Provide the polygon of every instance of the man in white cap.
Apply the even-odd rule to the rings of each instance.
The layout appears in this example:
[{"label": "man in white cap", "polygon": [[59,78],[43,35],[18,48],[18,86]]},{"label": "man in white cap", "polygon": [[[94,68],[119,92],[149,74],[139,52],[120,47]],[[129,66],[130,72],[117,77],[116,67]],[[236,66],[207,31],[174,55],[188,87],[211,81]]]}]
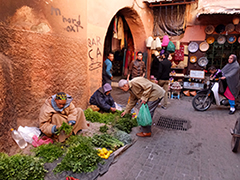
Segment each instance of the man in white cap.
[{"label": "man in white cap", "polygon": [[[128,91],[130,94],[130,100],[126,107],[125,111],[121,114],[122,118],[126,113],[130,113],[131,109],[135,106],[138,100],[141,100],[141,104],[143,104],[147,103],[151,116],[151,118],[153,118],[154,112],[159,103],[164,95],[165,91],[158,85],[154,83],[143,77],[137,77],[129,81],[123,79],[119,81],[119,88],[126,92]],[[137,136],[144,137],[150,137],[151,135],[151,126],[141,126],[141,132],[136,134]]]}]

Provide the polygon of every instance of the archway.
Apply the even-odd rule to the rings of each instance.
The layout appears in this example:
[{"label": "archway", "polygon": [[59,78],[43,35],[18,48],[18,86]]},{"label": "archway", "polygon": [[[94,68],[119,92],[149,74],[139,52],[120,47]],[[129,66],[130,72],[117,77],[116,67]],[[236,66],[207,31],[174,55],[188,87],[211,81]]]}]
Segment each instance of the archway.
[{"label": "archway", "polygon": [[[147,55],[146,48],[145,44],[146,36],[145,30],[141,19],[137,12],[133,9],[127,7],[120,10],[115,14],[110,23],[108,29],[105,39],[104,46],[104,56],[103,62],[107,57],[108,52],[114,52],[113,71],[113,76],[117,76],[126,77],[128,72],[128,66],[132,60],[134,60],[137,52],[142,51],[144,55],[143,60],[145,63],[147,60]],[[119,29],[118,31],[118,23],[122,23],[123,30]],[[121,31],[124,33],[120,33],[120,39],[118,36],[119,31]],[[121,35],[121,34],[123,34],[123,40]]]}]

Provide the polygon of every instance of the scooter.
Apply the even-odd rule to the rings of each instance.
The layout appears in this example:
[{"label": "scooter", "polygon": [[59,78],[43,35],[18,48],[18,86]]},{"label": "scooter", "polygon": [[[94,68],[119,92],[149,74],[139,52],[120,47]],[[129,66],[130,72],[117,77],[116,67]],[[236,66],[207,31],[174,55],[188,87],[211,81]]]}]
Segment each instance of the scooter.
[{"label": "scooter", "polygon": [[195,110],[200,111],[205,111],[210,108],[211,104],[215,104],[218,106],[222,105],[227,106],[229,106],[229,103],[227,98],[219,94],[218,91],[219,86],[218,82],[210,81],[208,81],[207,84],[207,88],[204,89],[197,92],[197,93],[194,97],[192,101],[192,106],[193,106]]},{"label": "scooter", "polygon": [[234,129],[230,129],[230,132],[232,136],[231,145],[232,152],[237,153],[239,145],[240,137],[240,118],[238,118],[235,124]]}]

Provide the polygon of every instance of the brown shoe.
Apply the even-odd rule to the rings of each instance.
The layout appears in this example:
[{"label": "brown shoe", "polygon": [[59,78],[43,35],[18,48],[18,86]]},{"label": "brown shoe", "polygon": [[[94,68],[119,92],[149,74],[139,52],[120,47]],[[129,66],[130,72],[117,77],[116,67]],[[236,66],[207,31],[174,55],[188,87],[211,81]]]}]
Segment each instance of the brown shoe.
[{"label": "brown shoe", "polygon": [[135,134],[140,137],[151,137],[151,132],[147,133],[140,132],[140,133]]}]

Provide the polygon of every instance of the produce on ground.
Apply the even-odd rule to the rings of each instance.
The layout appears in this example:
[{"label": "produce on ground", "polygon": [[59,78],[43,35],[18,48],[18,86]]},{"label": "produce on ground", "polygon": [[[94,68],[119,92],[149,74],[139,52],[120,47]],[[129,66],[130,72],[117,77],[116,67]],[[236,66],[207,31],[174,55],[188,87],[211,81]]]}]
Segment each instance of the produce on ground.
[{"label": "produce on ground", "polygon": [[45,144],[37,147],[31,150],[33,152],[35,152],[35,156],[40,157],[42,157],[44,162],[52,162],[62,156],[64,152],[63,150],[63,146],[61,146],[61,143],[54,143],[56,144],[48,143],[50,144]]},{"label": "produce on ground", "polygon": [[91,138],[82,136],[71,136],[67,144],[69,147],[65,156],[61,162],[57,166],[54,170],[55,174],[64,171],[70,171],[78,173],[82,173],[83,172],[85,173],[94,171],[97,167],[98,163],[103,163],[103,162],[102,158],[97,155],[98,151],[93,145],[91,141]]},{"label": "produce on ground", "polygon": [[109,157],[113,152],[114,151],[110,150],[109,151],[105,148],[101,148],[103,149],[98,149],[98,153],[99,151],[98,156],[99,156],[104,159],[108,159]]},{"label": "produce on ground", "polygon": [[107,148],[113,150],[113,151],[116,150],[121,147],[124,146],[124,143],[115,138],[110,135],[105,133],[106,134],[99,135],[95,134],[92,138],[92,142],[96,147]]},{"label": "produce on ground", "polygon": [[106,133],[108,129],[107,125],[105,123],[105,125],[100,127],[99,131],[103,133]]},{"label": "produce on ground", "polygon": [[62,130],[66,135],[70,135],[71,131],[72,133],[73,126],[70,125],[64,122],[63,122],[61,126],[57,131],[56,134],[59,135]]},{"label": "produce on ground", "polygon": [[132,114],[125,114],[125,116],[123,117],[121,117],[121,113],[124,111],[117,111],[114,113],[105,113],[101,114],[101,113],[94,111],[90,108],[89,108],[84,111],[85,116],[87,121],[94,122],[98,122],[112,125],[120,130],[130,133],[133,127],[134,127],[138,126],[137,121],[135,118],[132,118]]},{"label": "produce on ground", "polygon": [[12,180],[16,179],[21,180],[25,179],[30,180],[36,180],[36,179],[40,180],[44,180],[44,175],[48,171],[44,169],[43,164],[38,158],[26,155],[16,154],[12,156],[9,157],[8,155],[4,153],[0,153],[0,179],[3,180],[7,180],[12,179]]}]

